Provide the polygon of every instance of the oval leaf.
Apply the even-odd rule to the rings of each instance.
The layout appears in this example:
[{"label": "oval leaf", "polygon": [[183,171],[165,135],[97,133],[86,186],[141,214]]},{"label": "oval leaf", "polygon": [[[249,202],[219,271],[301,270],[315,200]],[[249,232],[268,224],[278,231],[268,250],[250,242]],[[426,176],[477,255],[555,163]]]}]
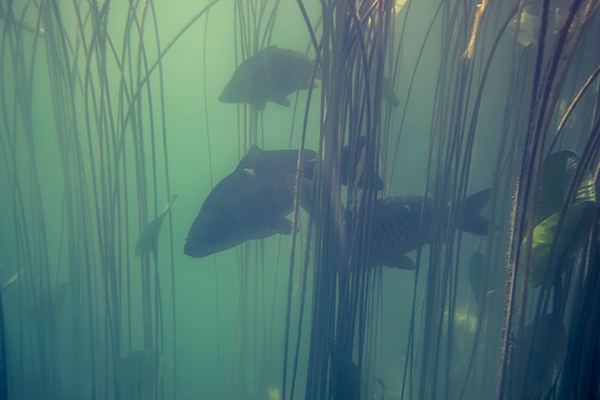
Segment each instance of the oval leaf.
[{"label": "oval leaf", "polygon": [[[548,156],[544,163],[541,186],[539,196],[536,214],[536,226],[540,223],[554,214],[561,211],[566,200],[568,192],[580,160],[580,156],[575,152],[571,150],[562,150]],[[586,170],[574,200],[573,204],[583,202],[596,200],[593,177],[590,171]]]},{"label": "oval leaf", "polygon": [[[557,244],[550,263],[551,273],[557,266],[561,266],[561,273],[582,248],[595,220],[595,215],[598,207],[595,202],[588,201],[569,206],[558,237]],[[529,281],[534,288],[542,283],[548,262],[553,241],[556,234],[561,210],[534,227]],[[527,244],[524,238],[523,245]]]}]

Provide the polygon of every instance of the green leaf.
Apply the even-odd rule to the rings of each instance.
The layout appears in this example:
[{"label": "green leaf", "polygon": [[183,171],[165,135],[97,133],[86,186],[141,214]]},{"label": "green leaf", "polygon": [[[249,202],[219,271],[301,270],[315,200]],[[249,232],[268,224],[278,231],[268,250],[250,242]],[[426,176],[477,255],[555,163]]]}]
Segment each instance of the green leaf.
[{"label": "green leaf", "polygon": [[[567,198],[568,192],[570,187],[580,160],[580,156],[575,152],[571,150],[562,150],[548,156],[544,163],[541,186],[539,196],[536,214],[536,225],[553,215],[561,210]],[[572,204],[589,201],[595,201],[596,199],[593,176],[589,170],[586,170],[576,195]]]},{"label": "green leaf", "polygon": [[142,399],[154,387],[161,378],[165,363],[165,358],[154,351],[146,349],[131,352],[130,354],[118,361],[116,368],[118,389],[122,400],[137,399]]},{"label": "green leaf", "polygon": [[[558,237],[557,244],[550,263],[550,278],[555,268],[560,267],[561,273],[576,256],[583,246],[593,225],[598,207],[597,202],[587,201],[570,206],[567,211]],[[537,225],[534,229],[533,235],[529,282],[533,287],[537,287],[542,283],[548,262],[553,241],[557,231],[561,210]],[[526,237],[521,244],[526,245]]]},{"label": "green leaf", "polygon": [[177,194],[173,194],[170,203],[167,204],[162,214],[161,214],[147,225],[138,238],[135,249],[134,258],[140,255],[144,257],[148,256],[151,252],[156,247],[162,224],[165,217],[177,198]]}]

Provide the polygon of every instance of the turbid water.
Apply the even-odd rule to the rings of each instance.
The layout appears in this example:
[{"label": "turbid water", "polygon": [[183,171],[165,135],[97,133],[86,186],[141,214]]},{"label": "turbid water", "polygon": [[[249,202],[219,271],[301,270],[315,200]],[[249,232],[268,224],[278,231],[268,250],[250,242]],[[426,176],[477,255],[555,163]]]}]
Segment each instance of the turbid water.
[{"label": "turbid water", "polygon": [[[0,268],[1,299],[0,398],[15,399],[390,399],[599,399],[600,279],[596,193],[599,165],[598,0],[509,2],[505,1],[310,1],[247,0],[107,2],[0,1]],[[489,203],[469,209],[469,196],[492,187]],[[286,154],[286,163],[259,161],[257,147],[265,154]],[[192,235],[191,227],[206,199],[208,204],[200,221],[202,235]],[[484,229],[466,230],[468,219],[481,211]],[[305,155],[302,176],[295,176],[299,148]],[[193,251],[186,238],[207,251]]]}]

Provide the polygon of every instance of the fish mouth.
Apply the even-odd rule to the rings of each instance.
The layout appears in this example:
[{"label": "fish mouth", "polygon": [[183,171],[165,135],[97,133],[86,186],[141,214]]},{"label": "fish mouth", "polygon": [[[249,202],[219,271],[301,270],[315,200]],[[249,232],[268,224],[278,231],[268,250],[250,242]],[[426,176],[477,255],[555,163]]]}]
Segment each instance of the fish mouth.
[{"label": "fish mouth", "polygon": [[229,96],[225,95],[225,93],[222,93],[217,99],[218,101],[223,103],[230,104],[235,103],[235,101]]},{"label": "fish mouth", "polygon": [[184,254],[193,258],[202,258],[207,256],[209,254],[206,254],[193,246],[191,246],[187,240],[183,247]]}]

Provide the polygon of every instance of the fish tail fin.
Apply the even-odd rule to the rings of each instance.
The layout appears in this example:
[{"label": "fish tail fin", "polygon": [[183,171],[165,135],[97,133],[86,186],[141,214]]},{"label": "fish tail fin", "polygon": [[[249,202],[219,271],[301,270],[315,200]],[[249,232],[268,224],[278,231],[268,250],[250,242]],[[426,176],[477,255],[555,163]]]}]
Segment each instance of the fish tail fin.
[{"label": "fish tail fin", "polygon": [[[488,235],[489,230],[490,221],[478,213],[488,204],[492,194],[492,188],[490,188],[474,194],[466,198],[464,204],[464,212],[462,226],[462,230],[479,235]],[[498,227],[494,225],[494,230],[498,230]]]}]

